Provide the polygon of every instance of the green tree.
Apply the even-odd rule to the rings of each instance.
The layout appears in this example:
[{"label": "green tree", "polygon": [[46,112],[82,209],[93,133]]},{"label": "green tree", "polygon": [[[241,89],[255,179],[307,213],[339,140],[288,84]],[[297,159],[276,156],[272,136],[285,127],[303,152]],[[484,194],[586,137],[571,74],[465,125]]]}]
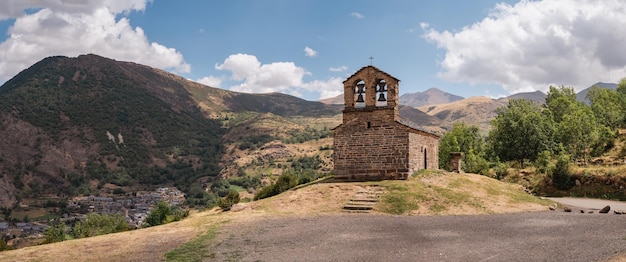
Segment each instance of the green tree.
[{"label": "green tree", "polygon": [[616,90],[618,93],[624,96],[626,96],[626,78],[622,78],[619,82],[617,87]]},{"label": "green tree", "polygon": [[59,223],[51,225],[47,228],[45,230],[43,234],[44,235],[44,239],[43,244],[59,242],[70,239],[72,238],[67,234],[67,228],[65,224],[65,222],[61,221]]},{"label": "green tree", "polygon": [[571,178],[570,168],[569,170],[570,159],[568,155],[562,154],[557,157],[557,161],[554,170],[552,170],[551,176],[554,184],[557,188],[562,190],[566,190],[570,189],[573,185]]},{"label": "green tree", "polygon": [[455,123],[450,131],[444,134],[439,143],[439,167],[442,169],[447,169],[448,167],[451,152],[464,152],[464,170],[468,172],[486,174],[486,171],[488,164],[485,158],[485,141],[483,136],[479,132],[479,128],[476,126],[468,126],[464,123]]},{"label": "green tree", "polygon": [[125,231],[130,229],[129,225],[128,225],[123,216],[118,214],[114,215],[102,215],[94,213],[87,215],[87,216],[84,222],[80,222],[76,224],[73,231],[76,238],[90,237],[100,235]]},{"label": "green tree", "polygon": [[576,94],[572,87],[564,87],[558,88],[551,85],[547,94],[545,101],[546,101],[545,106],[549,109],[552,114],[554,121],[558,123],[562,121],[564,116],[569,112],[572,105],[583,102],[577,101]]},{"label": "green tree", "polygon": [[168,223],[180,220],[185,217],[189,215],[189,209],[184,209],[178,206],[173,207],[164,201],[160,201],[157,203],[157,207],[151,210],[150,213],[146,219],[146,227],[154,226]]},{"label": "green tree", "polygon": [[590,156],[595,147],[604,147],[610,137],[605,136],[607,127],[606,127],[599,123],[592,111],[591,108],[581,103],[578,103],[570,106],[569,112],[564,115],[562,121],[557,124],[557,133],[558,141],[564,145],[566,149],[576,158],[586,158]]},{"label": "green tree", "polygon": [[554,123],[548,112],[543,112],[541,108],[535,105],[532,101],[523,99],[515,99],[510,101],[507,107],[498,108],[496,111],[497,115],[492,121],[492,129],[489,134],[488,141],[491,152],[494,156],[504,161],[519,161],[523,166],[523,161],[526,159],[534,161],[539,153],[545,150],[551,150],[554,146],[553,138],[554,134]]},{"label": "green tree", "polygon": [[164,201],[159,201],[156,208],[151,210],[150,213],[146,219],[146,223],[150,226],[154,226],[164,224],[168,215],[172,214],[172,210],[169,204]]},{"label": "green tree", "polygon": [[594,86],[589,91],[586,97],[590,100],[591,104],[590,105],[592,111],[600,123],[613,129],[618,128],[623,123],[626,118],[626,100],[624,100],[624,96],[619,93],[615,90]]}]

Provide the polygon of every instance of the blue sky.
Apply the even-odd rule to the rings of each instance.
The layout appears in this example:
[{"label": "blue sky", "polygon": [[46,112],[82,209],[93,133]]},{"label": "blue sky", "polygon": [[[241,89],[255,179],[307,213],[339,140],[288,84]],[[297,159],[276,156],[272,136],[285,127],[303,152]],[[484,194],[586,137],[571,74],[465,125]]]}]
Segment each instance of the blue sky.
[{"label": "blue sky", "polygon": [[550,85],[565,85],[580,90],[598,82],[616,82],[626,75],[626,17],[626,4],[619,0],[609,1],[565,0],[557,1],[501,1],[487,0],[465,1],[324,1],[300,0],[245,1],[85,0],[5,0],[0,6],[0,83],[45,57],[55,55],[75,56],[87,53],[93,53],[119,60],[136,62],[163,69],[211,86],[242,92],[283,92],[311,100],[334,96],[342,92],[342,81],[357,70],[371,63],[401,80],[400,94],[427,90],[432,87],[466,97],[479,95],[497,97],[523,91],[547,90]]}]

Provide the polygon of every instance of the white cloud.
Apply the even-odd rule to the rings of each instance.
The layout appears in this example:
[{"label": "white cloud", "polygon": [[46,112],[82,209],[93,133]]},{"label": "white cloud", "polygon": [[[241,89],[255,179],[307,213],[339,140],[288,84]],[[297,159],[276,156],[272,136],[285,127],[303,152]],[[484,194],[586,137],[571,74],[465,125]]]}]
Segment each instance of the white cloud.
[{"label": "white cloud", "polygon": [[498,84],[510,92],[541,90],[545,91],[549,85],[562,85],[573,86],[579,90],[599,81],[616,81],[620,78],[626,76],[626,31],[620,29],[626,28],[626,2],[617,0],[609,1],[578,0],[546,1],[522,1],[514,5],[498,4],[484,20],[463,28],[459,32],[440,31],[430,28],[427,23],[420,24],[425,31],[424,37],[446,51],[445,57],[439,62],[443,70],[438,76],[447,80],[463,82]]},{"label": "white cloud", "polygon": [[307,46],[307,47],[304,48],[305,55],[308,57],[313,57],[317,56],[317,51],[313,50],[313,49]]},{"label": "white cloud", "polygon": [[347,70],[349,68],[346,66],[341,66],[339,67],[331,67],[330,66],[329,71],[334,72],[342,72]]},{"label": "white cloud", "polygon": [[343,93],[343,79],[334,77],[336,78],[331,78],[323,81],[321,80],[316,80],[302,84],[302,88],[312,92],[319,92],[320,96],[319,99],[331,98]]},{"label": "white cloud", "polygon": [[[10,0],[0,2],[0,19],[15,19],[14,25],[9,28],[9,36],[4,42],[0,43],[0,80],[7,79],[36,62],[48,56],[58,55],[75,56],[88,53],[93,53],[119,60],[130,61],[166,69],[171,69],[177,72],[185,73],[190,71],[190,65],[185,62],[182,54],[176,50],[148,40],[142,28],[138,27],[133,28],[127,18],[115,18],[119,14],[144,10],[148,1],[144,0],[119,1],[115,0],[97,1],[71,0],[52,0],[30,1]],[[23,10],[34,10],[27,14]]]},{"label": "white cloud", "polygon": [[196,82],[212,87],[221,87],[222,79],[218,77],[212,76],[208,76],[199,79],[194,82]]},{"label": "white cloud", "polygon": [[350,15],[358,19],[362,19],[366,17],[365,16],[358,12],[352,12]]},{"label": "white cloud", "polygon": [[232,79],[241,82],[230,87],[229,90],[250,93],[263,93],[280,92],[300,96],[304,91],[316,93],[319,93],[321,98],[331,97],[341,93],[343,87],[341,79],[337,78],[332,78],[325,81],[316,80],[311,82],[303,82],[303,76],[311,74],[303,68],[296,65],[292,62],[275,62],[267,64],[262,64],[254,55],[242,54],[241,53],[231,55],[222,62],[224,63],[215,65],[216,70],[226,70],[232,72]]}]

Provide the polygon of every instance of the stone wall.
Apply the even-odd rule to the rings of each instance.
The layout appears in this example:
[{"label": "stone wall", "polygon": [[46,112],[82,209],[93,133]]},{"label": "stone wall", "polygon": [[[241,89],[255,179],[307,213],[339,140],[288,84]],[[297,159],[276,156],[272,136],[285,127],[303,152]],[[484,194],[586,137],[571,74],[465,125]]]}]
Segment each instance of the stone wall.
[{"label": "stone wall", "polygon": [[413,131],[409,133],[409,145],[410,149],[409,160],[409,172],[412,173],[422,169],[438,169],[439,164],[438,159],[438,148],[439,138],[429,134],[418,131]]},{"label": "stone wall", "polygon": [[335,131],[334,146],[334,171],[335,179],[347,181],[359,181],[393,179],[406,179],[410,173],[408,160],[409,156],[409,134],[399,123],[388,123],[381,125],[373,125],[369,128],[361,123],[355,123],[351,124],[339,126]]}]

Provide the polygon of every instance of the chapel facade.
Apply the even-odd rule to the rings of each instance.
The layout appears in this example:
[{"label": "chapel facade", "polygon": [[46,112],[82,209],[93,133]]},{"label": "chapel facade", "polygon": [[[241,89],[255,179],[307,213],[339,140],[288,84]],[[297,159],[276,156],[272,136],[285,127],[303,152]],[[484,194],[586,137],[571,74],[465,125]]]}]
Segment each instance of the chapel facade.
[{"label": "chapel facade", "polygon": [[398,89],[400,80],[371,65],[362,68],[344,81],[344,101],[343,122],[333,130],[334,134],[334,176],[337,181],[363,181],[397,179],[407,179],[412,173],[422,169],[438,169],[438,149],[439,135],[423,129],[413,122],[399,115],[399,94]]}]

